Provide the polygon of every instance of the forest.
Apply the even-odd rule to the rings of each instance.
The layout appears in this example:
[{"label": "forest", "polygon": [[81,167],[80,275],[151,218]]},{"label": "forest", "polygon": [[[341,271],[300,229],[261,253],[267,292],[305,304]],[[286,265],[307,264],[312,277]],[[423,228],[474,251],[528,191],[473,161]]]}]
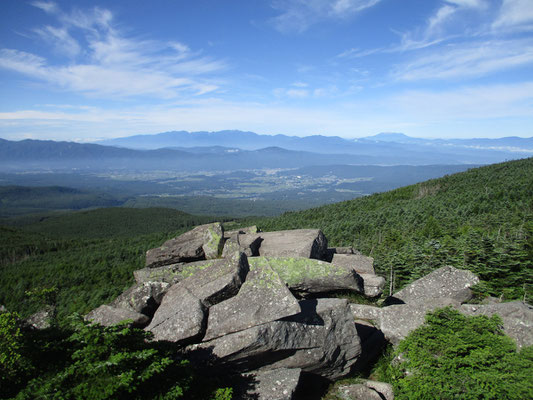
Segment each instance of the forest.
[{"label": "forest", "polygon": [[[47,394],[59,389],[73,391],[69,398],[91,398],[86,385],[91,380],[104,387],[112,382],[118,383],[106,398],[180,398],[194,397],[188,389],[196,385],[202,386],[184,364],[174,364],[168,359],[169,349],[141,346],[138,332],[122,327],[104,330],[87,327],[77,316],[110,301],[133,283],[132,271],[143,267],[145,251],[197,225],[214,221],[221,218],[192,215],[169,209],[132,209],[115,207],[53,215],[43,218],[15,218],[10,225],[0,227],[0,304],[11,312],[1,314],[0,329],[3,382],[19,389],[26,387],[19,398],[30,398],[28,390],[39,387]],[[332,246],[351,246],[374,258],[377,272],[388,279],[387,291],[397,291],[408,283],[443,265],[449,265],[474,271],[482,280],[474,289],[479,302],[485,296],[495,296],[505,300],[518,299],[533,303],[533,158],[487,166],[378,194],[298,212],[289,212],[273,218],[260,217],[222,220],[227,229],[255,224],[265,231],[304,228],[321,228]],[[51,301],[43,293],[53,293],[58,331],[46,333],[53,336],[32,338],[22,334],[16,321],[37,311]],[[145,392],[146,386],[139,384],[135,396],[127,393],[118,377],[128,363],[125,353],[128,348],[141,354],[143,360],[127,371],[134,376],[145,376],[147,382],[162,382],[174,397],[161,393],[150,397]],[[505,341],[505,368],[521,377],[532,365],[533,360],[530,348],[512,357],[512,345]],[[67,348],[70,342],[74,348],[64,356],[74,361],[62,360],[60,364],[47,367],[50,378],[36,378],[34,364],[51,352]],[[490,395],[475,398],[512,398],[513,389],[527,395],[533,392],[531,379],[525,378],[524,384],[509,381],[509,386],[486,389]],[[409,384],[398,378],[398,372],[381,365],[376,373],[394,383],[403,398],[425,398],[411,396]],[[95,366],[112,359],[118,362],[117,370],[109,370],[108,381],[99,381],[91,373]],[[227,382],[216,382],[205,398],[231,399],[231,390]],[[176,388],[170,385],[165,371],[176,371],[183,377]],[[489,326],[491,334],[500,335],[497,321],[474,322],[474,326]],[[458,316],[451,315],[444,319],[465,326]],[[484,339],[464,346],[483,347],[489,341]],[[117,344],[111,352],[104,350],[106,341]],[[425,382],[427,393],[434,389],[431,382]],[[94,357],[81,360],[82,356],[95,352]],[[83,345],[91,336],[94,346]],[[473,398],[458,396],[450,391],[450,398]],[[19,360],[10,365],[6,360]],[[74,363],[81,369],[72,370]]]}]

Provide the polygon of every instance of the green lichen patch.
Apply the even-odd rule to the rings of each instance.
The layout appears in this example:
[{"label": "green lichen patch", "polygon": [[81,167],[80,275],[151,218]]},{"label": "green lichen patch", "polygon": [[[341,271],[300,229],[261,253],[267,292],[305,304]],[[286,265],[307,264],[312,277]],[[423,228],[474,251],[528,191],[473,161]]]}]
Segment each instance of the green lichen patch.
[{"label": "green lichen patch", "polygon": [[181,270],[176,272],[176,276],[179,276],[181,281],[182,280],[190,277],[201,271],[210,267],[214,265],[215,261],[210,261],[206,262],[200,263],[185,264]]},{"label": "green lichen patch", "polygon": [[314,280],[336,276],[343,276],[349,273],[346,268],[322,261],[305,258],[293,257],[254,257],[248,259],[250,266],[250,270],[267,265],[271,267],[279,276],[284,281],[290,286],[306,281]]},{"label": "green lichen patch", "polygon": [[203,247],[205,254],[215,255],[215,257],[220,257],[222,253],[223,247],[223,233],[222,228],[220,224],[216,223],[211,225],[207,227],[205,234],[205,241]]}]

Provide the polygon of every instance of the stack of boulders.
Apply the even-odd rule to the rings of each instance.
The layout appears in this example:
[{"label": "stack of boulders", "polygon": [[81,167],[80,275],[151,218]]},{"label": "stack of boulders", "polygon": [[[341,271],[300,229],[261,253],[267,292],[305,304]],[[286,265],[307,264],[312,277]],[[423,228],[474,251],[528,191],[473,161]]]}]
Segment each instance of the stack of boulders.
[{"label": "stack of boulders", "polygon": [[[236,389],[237,398],[276,399],[313,398],[301,394],[303,382],[309,378],[328,381],[339,379],[352,371],[366,368],[380,353],[386,341],[396,344],[410,332],[423,323],[425,314],[435,308],[451,305],[468,314],[483,314],[502,313],[507,333],[520,332],[522,345],[533,342],[531,324],[533,317],[531,308],[521,303],[478,305],[460,305],[471,297],[470,287],[479,281],[471,272],[444,267],[413,283],[389,298],[384,308],[355,304],[331,295],[340,292],[356,293],[370,297],[381,296],[385,280],[375,274],[372,258],[364,256],[351,248],[328,248],[326,239],[320,230],[308,229],[260,233],[255,226],[225,233],[220,223],[200,226],[147,252],[145,268],[134,272],[136,283],[111,303],[93,310],[86,318],[104,325],[112,325],[127,319],[134,325],[152,332],[155,340],[172,342],[194,360],[247,379],[252,377],[253,385]],[[368,381],[362,384],[340,387],[338,397],[349,399],[393,398],[392,389],[385,384]]]}]

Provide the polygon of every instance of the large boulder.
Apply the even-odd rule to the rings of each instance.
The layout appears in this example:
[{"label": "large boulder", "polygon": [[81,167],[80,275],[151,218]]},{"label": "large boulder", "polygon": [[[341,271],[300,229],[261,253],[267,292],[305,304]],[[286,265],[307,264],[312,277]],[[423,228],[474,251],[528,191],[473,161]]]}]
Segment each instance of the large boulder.
[{"label": "large boulder", "polygon": [[175,238],[168,240],[160,247],[148,250],[146,254],[146,267],[154,267],[182,262],[187,262],[205,259],[212,259],[217,258],[222,254],[223,238],[223,229],[221,223],[213,223],[199,226]]},{"label": "large boulder", "polygon": [[382,382],[368,380],[364,380],[362,383],[352,384],[347,384],[339,385],[336,390],[336,394],[339,399],[346,400],[393,400],[394,397],[392,385]]},{"label": "large boulder", "polygon": [[140,328],[144,327],[149,321],[149,317],[143,314],[130,310],[113,307],[109,305],[103,305],[88,313],[85,317],[86,320],[105,326],[110,326],[118,324],[126,320],[130,320],[131,321],[129,325]]},{"label": "large boulder", "polygon": [[296,315],[235,332],[192,347],[192,349],[200,349],[209,350],[221,363],[245,370],[288,368],[297,368],[333,380],[347,375],[361,352],[360,342],[348,304],[345,299],[317,299],[300,301],[302,312]]},{"label": "large boulder", "polygon": [[398,304],[385,307],[381,309],[380,320],[380,328],[387,340],[395,346],[410,333],[422,325],[425,321],[425,317],[427,313],[439,308],[450,306],[459,308],[460,304],[457,300],[448,298],[433,298],[407,304]]},{"label": "large boulder", "polygon": [[490,304],[478,304],[474,305],[468,304],[463,304],[458,310],[466,315],[473,316],[481,315],[490,316],[497,314],[502,318],[504,331],[506,334],[515,340],[519,348],[527,346],[533,345],[533,307],[520,301],[513,301],[513,302]]},{"label": "large boulder", "polygon": [[393,302],[407,303],[418,302],[440,298],[446,298],[453,299],[462,303],[468,301],[472,296],[471,287],[479,282],[479,278],[471,271],[458,269],[451,266],[446,266],[438,269],[408,285],[392,296]]},{"label": "large boulder", "polygon": [[297,301],[276,272],[267,264],[257,264],[251,263],[248,275],[237,295],[210,308],[207,331],[204,340],[208,340],[231,333],[300,313],[300,307]]},{"label": "large boulder", "polygon": [[245,254],[250,257],[259,255],[258,250],[262,240],[258,235],[252,234],[245,234],[235,233],[226,239],[225,242],[222,254],[223,258],[230,257],[236,252],[241,252],[245,253]]},{"label": "large boulder", "polygon": [[262,233],[258,234],[262,240],[259,252],[259,256],[282,257],[302,257],[318,259],[324,259],[327,253],[327,240],[321,231],[317,229],[300,229],[298,230],[292,230]]},{"label": "large boulder", "polygon": [[332,264],[322,261],[300,257],[255,257],[249,259],[250,265],[259,266],[267,265],[277,272],[283,281],[289,286],[290,290],[302,296],[310,294],[328,293],[341,290],[362,293],[363,289],[362,280],[352,269]]},{"label": "large boulder", "polygon": [[156,340],[164,340],[183,343],[201,339],[205,335],[207,320],[207,309],[211,306],[223,301],[237,294],[248,273],[249,268],[245,254],[240,254],[237,258],[216,260],[206,268],[196,269],[194,274],[171,287],[165,296],[147,329],[153,332]]},{"label": "large boulder", "polygon": [[170,285],[169,283],[163,282],[143,282],[145,283],[136,284],[124,292],[113,301],[110,306],[140,313],[151,317],[161,302],[163,297]]},{"label": "large boulder", "polygon": [[359,274],[375,274],[374,265],[373,267],[374,260],[372,257],[368,257],[360,254],[334,254],[331,262],[336,265],[343,266],[348,268],[352,268]]}]

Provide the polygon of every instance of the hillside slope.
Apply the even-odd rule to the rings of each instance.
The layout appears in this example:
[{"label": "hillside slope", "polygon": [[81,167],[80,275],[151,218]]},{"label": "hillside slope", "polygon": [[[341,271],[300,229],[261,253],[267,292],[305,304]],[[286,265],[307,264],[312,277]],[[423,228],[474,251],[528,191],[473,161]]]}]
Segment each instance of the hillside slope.
[{"label": "hillside slope", "polygon": [[299,212],[291,212],[275,218],[248,220],[244,223],[255,223],[265,230],[308,228],[321,228],[332,245],[350,245],[375,258],[376,271],[392,280],[392,285],[397,289],[439,267],[448,264],[471,270],[480,276],[483,281],[478,288],[479,293],[508,298],[523,298],[525,293],[528,302],[533,299],[533,158],[487,166],[405,187],[388,192]]}]

